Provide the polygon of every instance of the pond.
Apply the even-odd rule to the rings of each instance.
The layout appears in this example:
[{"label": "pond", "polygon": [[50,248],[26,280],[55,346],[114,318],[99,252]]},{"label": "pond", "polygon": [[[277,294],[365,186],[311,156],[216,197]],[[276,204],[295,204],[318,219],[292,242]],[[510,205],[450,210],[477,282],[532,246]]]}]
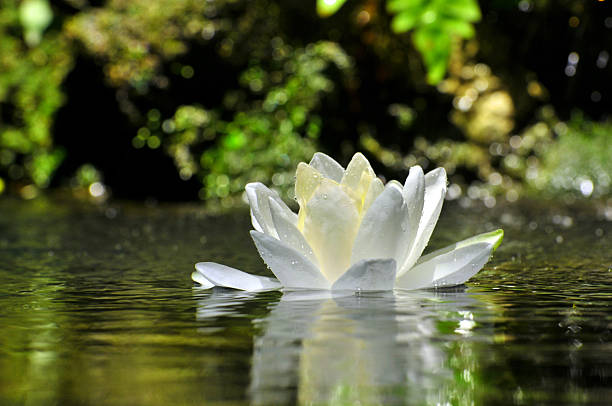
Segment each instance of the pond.
[{"label": "pond", "polygon": [[28,202],[3,199],[0,208],[0,405],[126,405],[357,404],[463,405],[504,404],[590,405],[607,403],[612,395],[612,224],[601,209],[593,205],[567,207],[550,202],[524,201],[491,209],[461,207],[458,203],[447,202],[429,248],[438,248],[474,234],[502,227],[506,232],[505,240],[485,269],[463,287],[446,290],[366,294],[329,298],[315,294],[249,293],[220,289],[206,291],[194,287],[189,277],[195,261],[212,260],[255,273],[266,273],[247,232],[250,228],[248,212],[239,211],[219,216],[209,215],[196,205],[168,205],[117,203],[99,206],[43,198]]}]

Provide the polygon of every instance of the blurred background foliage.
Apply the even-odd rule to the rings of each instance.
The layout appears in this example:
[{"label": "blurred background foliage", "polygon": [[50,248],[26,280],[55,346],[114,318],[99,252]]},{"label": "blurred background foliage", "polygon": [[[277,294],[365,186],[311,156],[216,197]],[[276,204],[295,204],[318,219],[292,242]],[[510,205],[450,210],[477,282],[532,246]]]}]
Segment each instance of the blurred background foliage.
[{"label": "blurred background foliage", "polygon": [[122,198],[175,200],[204,199],[210,206],[231,207],[240,204],[245,183],[261,180],[291,199],[294,167],[317,150],[327,151],[344,163],[357,150],[364,150],[379,173],[388,178],[403,178],[411,165],[420,164],[426,169],[443,165],[450,175],[449,199],[459,199],[466,204],[479,200],[489,207],[502,200],[514,201],[523,195],[602,198],[611,203],[611,73],[612,15],[607,1],[486,0],[319,0],[313,1],[235,0],[0,0],[0,191],[33,198],[46,188],[67,188],[80,196],[101,200],[111,195]]}]

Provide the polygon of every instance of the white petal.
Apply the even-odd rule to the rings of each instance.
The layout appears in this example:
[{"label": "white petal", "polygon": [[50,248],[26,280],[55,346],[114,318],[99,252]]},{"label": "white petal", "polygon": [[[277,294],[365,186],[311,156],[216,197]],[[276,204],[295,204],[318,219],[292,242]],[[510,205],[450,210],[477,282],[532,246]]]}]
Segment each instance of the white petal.
[{"label": "white petal", "polygon": [[[364,195],[368,190],[361,190],[364,186],[368,188],[371,180],[376,177],[370,164],[363,154],[360,153],[356,153],[349,163],[341,181],[342,184],[347,186],[357,193],[359,196]],[[363,178],[364,175],[368,178],[367,184]]]},{"label": "white petal", "polygon": [[295,196],[302,208],[312,196],[314,192],[325,178],[318,170],[311,166],[302,162],[297,165],[296,173]]},{"label": "white petal", "polygon": [[202,289],[209,289],[215,286],[214,284],[204,277],[204,275],[200,273],[200,272],[196,270],[191,275],[192,280],[198,283]]},{"label": "white petal", "polygon": [[[401,276],[408,268],[403,266],[406,261],[413,250],[416,240],[424,205],[425,183],[425,178],[421,166],[412,166],[402,190],[404,199],[408,208],[409,216],[409,228],[411,235],[405,239],[405,245],[401,254],[396,258],[401,267],[398,270],[398,276]],[[410,263],[413,264],[417,257]]]},{"label": "white petal", "polygon": [[337,182],[340,183],[344,174],[344,168],[336,161],[332,158],[325,154],[320,152],[316,152],[313,157],[309,164],[311,166],[320,172],[324,176]]},{"label": "white petal", "polygon": [[392,290],[395,282],[396,268],[396,262],[392,259],[369,259],[360,261],[349,268],[332,286],[332,290],[372,291],[379,291]]},{"label": "white petal", "polygon": [[245,189],[250,206],[253,226],[257,230],[276,237],[277,236],[270,212],[269,202],[269,198],[274,199],[281,207],[284,213],[295,223],[297,222],[297,215],[290,210],[275,191],[271,190],[261,183],[257,182],[247,184]]},{"label": "white petal", "polygon": [[365,214],[371,205],[383,191],[385,187],[382,181],[378,178],[374,178],[371,182],[364,200],[362,210],[362,215]]},{"label": "white petal", "polygon": [[415,235],[409,228],[408,210],[401,192],[394,187],[386,187],[385,189],[369,208],[362,220],[352,249],[351,264],[355,264],[359,261],[364,259],[387,258],[398,259],[398,252],[403,252],[408,242],[407,237]]},{"label": "white petal", "polygon": [[412,166],[403,188],[403,194],[410,211],[418,213],[417,221],[419,221],[423,210],[425,191],[425,176],[421,167],[419,166]]},{"label": "white petal", "polygon": [[325,178],[306,205],[303,234],[317,257],[321,271],[331,283],[349,268],[352,248],[359,224],[359,215],[353,199],[349,197],[337,183]]},{"label": "white petal", "polygon": [[252,224],[254,229],[261,232],[264,232],[264,230],[262,226],[260,225],[255,216],[252,207],[250,210],[250,215]]},{"label": "white petal", "polygon": [[310,289],[329,289],[330,284],[316,266],[303,255],[283,242],[256,231],[251,231],[251,235],[253,239],[261,257],[285,288]]},{"label": "white petal", "polygon": [[195,265],[198,272],[205,278],[215,285],[230,288],[248,291],[271,290],[281,288],[279,281],[273,278],[266,277],[249,274],[227,266],[211,262],[200,262]]},{"label": "white petal", "polygon": [[417,260],[421,255],[428,243],[439,217],[443,204],[447,186],[446,187],[447,180],[444,168],[438,168],[431,171],[425,175],[425,188],[423,210],[414,244],[407,258],[404,263],[400,268],[399,273],[401,275],[412,267]]},{"label": "white petal", "polygon": [[486,263],[493,252],[499,245],[503,237],[503,230],[498,230],[493,232],[482,234],[457,243],[422,257],[413,268],[397,279],[396,287],[404,289],[417,289],[459,285],[465,282],[479,271]]},{"label": "white petal", "polygon": [[391,180],[384,186],[387,187],[392,187],[403,193],[403,187],[401,183],[399,181],[395,180]]},{"label": "white petal", "polygon": [[318,267],[318,262],[314,254],[312,249],[298,228],[286,214],[279,204],[274,200],[270,198],[269,203],[272,217],[279,239],[288,245],[301,253],[317,267]]}]

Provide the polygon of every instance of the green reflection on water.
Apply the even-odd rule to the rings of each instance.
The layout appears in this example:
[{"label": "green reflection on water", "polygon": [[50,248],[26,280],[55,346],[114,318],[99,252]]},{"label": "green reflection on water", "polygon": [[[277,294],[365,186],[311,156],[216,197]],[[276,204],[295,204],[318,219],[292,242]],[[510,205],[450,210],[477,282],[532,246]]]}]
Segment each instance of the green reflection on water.
[{"label": "green reflection on water", "polygon": [[306,298],[274,292],[255,294],[225,290],[203,291],[193,288],[189,275],[195,261],[216,260],[254,273],[266,273],[248,237],[249,220],[247,211],[219,217],[208,216],[196,206],[157,206],[123,205],[94,207],[40,200],[29,202],[2,200],[0,208],[0,404],[159,405],[186,404],[352,404],[358,399],[364,404],[598,404],[612,397],[612,352],[611,223],[599,216],[597,207],[570,208],[526,202],[493,210],[467,209],[447,205],[430,247],[435,249],[474,234],[502,226],[507,236],[490,264],[465,288],[450,292],[405,292],[394,295]]}]

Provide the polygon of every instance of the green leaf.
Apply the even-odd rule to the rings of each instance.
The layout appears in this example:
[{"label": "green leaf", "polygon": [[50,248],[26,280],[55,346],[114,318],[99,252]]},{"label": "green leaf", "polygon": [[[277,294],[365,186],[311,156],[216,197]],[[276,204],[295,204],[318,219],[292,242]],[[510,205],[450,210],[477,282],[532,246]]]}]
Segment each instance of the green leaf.
[{"label": "green leaf", "polygon": [[230,131],[230,133],[226,135],[223,141],[223,146],[229,150],[235,150],[239,149],[245,145],[247,141],[245,134],[238,129]]},{"label": "green leaf", "polygon": [[470,38],[474,36],[474,30],[473,25],[467,22],[459,20],[446,20],[441,23],[442,30],[450,34],[457,35],[463,38]]},{"label": "green leaf", "polygon": [[472,22],[479,21],[481,17],[481,13],[478,4],[475,0],[456,0],[454,1],[447,1],[445,6],[439,10],[445,15],[453,18],[454,19],[462,20]]},{"label": "green leaf", "polygon": [[420,16],[419,14],[416,14],[411,11],[405,11],[395,16],[391,22],[391,26],[392,30],[396,33],[402,33],[414,28],[418,21]]},{"label": "green leaf", "polygon": [[413,37],[413,41],[416,47],[419,52],[424,55],[431,49],[433,49],[434,44],[434,40],[433,36],[431,32],[432,30],[423,29],[419,29],[415,31]]},{"label": "green leaf", "polygon": [[49,152],[41,152],[34,155],[29,166],[30,175],[38,187],[45,187],[47,186],[54,171],[59,167],[65,156],[65,150],[58,148]]},{"label": "green leaf", "polygon": [[317,12],[320,17],[328,17],[332,15],[337,12],[342,5],[347,1],[345,0],[317,0]]},{"label": "green leaf", "polygon": [[430,85],[435,85],[441,81],[445,77],[448,62],[448,58],[437,58],[428,63],[426,60],[427,72],[427,80]]},{"label": "green leaf", "polygon": [[425,0],[387,0],[387,11],[391,13],[399,13],[403,11],[406,11],[410,9],[416,12],[425,8],[424,4]]},{"label": "green leaf", "polygon": [[433,85],[438,83],[444,77],[449,60],[452,43],[449,35],[435,28],[423,28],[415,31],[413,38],[417,50],[422,54],[427,72],[427,79],[429,83]]}]

